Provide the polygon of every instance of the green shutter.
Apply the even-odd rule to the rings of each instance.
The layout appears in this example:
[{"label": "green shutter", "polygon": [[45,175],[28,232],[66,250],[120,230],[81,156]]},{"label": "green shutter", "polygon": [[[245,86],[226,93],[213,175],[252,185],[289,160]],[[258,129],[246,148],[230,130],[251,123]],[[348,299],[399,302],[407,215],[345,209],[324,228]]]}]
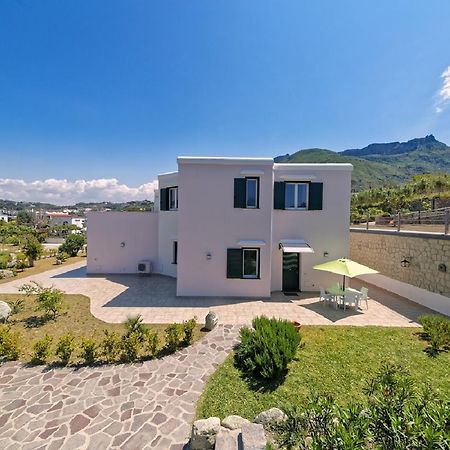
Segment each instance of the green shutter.
[{"label": "green shutter", "polygon": [[234,208],[246,208],[246,179],[244,178],[235,178],[234,181]]},{"label": "green shutter", "polygon": [[323,183],[310,183],[309,186],[309,205],[308,209],[311,210],[322,210],[323,208]]},{"label": "green shutter", "polygon": [[285,183],[283,182],[274,182],[274,209],[285,209]]},{"label": "green shutter", "polygon": [[227,249],[227,278],[242,278],[242,249]]},{"label": "green shutter", "polygon": [[160,210],[162,211],[166,211],[170,208],[168,208],[169,198],[169,193],[167,188],[161,188],[160,191]]}]

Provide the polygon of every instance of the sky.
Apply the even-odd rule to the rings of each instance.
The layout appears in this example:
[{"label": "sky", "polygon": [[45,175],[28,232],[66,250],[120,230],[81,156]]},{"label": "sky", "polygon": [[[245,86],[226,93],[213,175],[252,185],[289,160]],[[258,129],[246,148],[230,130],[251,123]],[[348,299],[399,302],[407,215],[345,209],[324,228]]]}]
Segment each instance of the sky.
[{"label": "sky", "polygon": [[222,156],[275,156],[314,146],[334,150],[363,147],[373,142],[403,141],[432,133],[439,140],[450,144],[450,2],[446,0],[378,0],[372,3],[359,0],[159,0],[98,0],[94,1],[60,0],[1,0],[0,5],[0,198],[64,203],[94,200],[119,201],[152,198],[156,174],[176,170],[177,155]]}]

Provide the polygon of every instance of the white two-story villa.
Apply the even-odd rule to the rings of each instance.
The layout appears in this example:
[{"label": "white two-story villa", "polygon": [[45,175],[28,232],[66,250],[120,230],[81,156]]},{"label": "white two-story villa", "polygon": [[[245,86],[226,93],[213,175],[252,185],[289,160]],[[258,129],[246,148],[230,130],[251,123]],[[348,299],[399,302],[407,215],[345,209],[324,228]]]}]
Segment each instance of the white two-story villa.
[{"label": "white two-story villa", "polygon": [[318,290],[320,285],[327,285],[334,279],[333,275],[311,269],[316,264],[348,255],[351,176],[352,164],[277,164],[270,158],[234,158],[178,157],[178,171],[158,176],[159,188],[155,195],[155,211],[150,213],[114,212],[88,214],[88,273],[93,274],[150,272],[176,277],[178,296],[224,296],[269,297],[272,291]]}]

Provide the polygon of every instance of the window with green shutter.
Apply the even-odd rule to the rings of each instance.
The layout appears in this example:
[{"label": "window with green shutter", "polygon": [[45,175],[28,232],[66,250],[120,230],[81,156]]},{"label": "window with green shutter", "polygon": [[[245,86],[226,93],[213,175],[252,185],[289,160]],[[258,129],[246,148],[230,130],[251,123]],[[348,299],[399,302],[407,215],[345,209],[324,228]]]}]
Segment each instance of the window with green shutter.
[{"label": "window with green shutter", "polygon": [[244,178],[235,178],[234,181],[234,208],[246,208],[246,179]]},{"label": "window with green shutter", "polygon": [[260,268],[260,248],[245,248],[235,249],[231,248],[227,250],[227,278],[257,279],[259,278]]},{"label": "window with green shutter", "polygon": [[166,188],[161,188],[160,191],[160,209],[161,211],[165,211],[169,210],[169,198],[168,189]]},{"label": "window with green shutter", "polygon": [[275,182],[274,185],[274,209],[285,209],[285,183],[283,182]]},{"label": "window with green shutter", "polygon": [[310,183],[309,188],[309,200],[308,205],[309,205],[308,209],[311,210],[322,210],[323,208],[323,183]]},{"label": "window with green shutter", "polygon": [[242,249],[233,249],[229,248],[231,249],[227,249],[227,278],[242,278]]}]

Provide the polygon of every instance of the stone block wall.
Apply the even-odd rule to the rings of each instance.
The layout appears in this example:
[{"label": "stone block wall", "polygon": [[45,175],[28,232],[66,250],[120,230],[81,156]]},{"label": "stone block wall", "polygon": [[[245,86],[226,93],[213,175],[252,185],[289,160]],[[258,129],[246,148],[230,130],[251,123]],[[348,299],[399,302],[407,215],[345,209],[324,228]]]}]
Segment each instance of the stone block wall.
[{"label": "stone block wall", "polygon": [[[429,235],[410,233],[399,233],[377,230],[351,230],[350,237],[350,258],[354,260],[377,270],[382,274],[393,279],[412,285],[443,296],[450,297],[450,236]],[[410,263],[409,267],[402,267],[400,262],[406,258]],[[439,264],[445,264],[446,272],[439,270]]]}]

